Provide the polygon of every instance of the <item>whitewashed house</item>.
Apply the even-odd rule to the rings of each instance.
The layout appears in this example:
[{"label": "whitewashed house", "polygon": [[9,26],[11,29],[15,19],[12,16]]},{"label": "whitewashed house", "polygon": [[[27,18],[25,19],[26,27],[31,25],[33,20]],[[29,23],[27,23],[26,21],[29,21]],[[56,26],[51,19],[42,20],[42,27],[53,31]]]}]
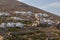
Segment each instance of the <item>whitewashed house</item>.
[{"label": "whitewashed house", "polygon": [[24,14],[27,12],[19,11],[15,11],[16,14],[22,14],[20,13]]},{"label": "whitewashed house", "polygon": [[26,14],[30,15],[34,13],[32,11],[28,11],[27,10]]},{"label": "whitewashed house", "polygon": [[15,23],[7,23],[6,26],[9,27],[14,27]]},{"label": "whitewashed house", "polygon": [[1,23],[0,26],[1,28],[5,28],[6,27],[6,23]]},{"label": "whitewashed house", "polygon": [[26,13],[31,14],[32,14],[32,11],[29,11]]},{"label": "whitewashed house", "polygon": [[44,18],[45,17],[48,17],[49,15],[45,13],[43,13]]},{"label": "whitewashed house", "polygon": [[15,23],[16,27],[22,27],[20,28],[24,27],[24,24],[17,22],[19,23]]},{"label": "whitewashed house", "polygon": [[36,13],[35,15],[35,19],[36,18],[42,17],[43,14],[41,13]]},{"label": "whitewashed house", "polygon": [[2,16],[3,15],[0,11],[0,16]]}]

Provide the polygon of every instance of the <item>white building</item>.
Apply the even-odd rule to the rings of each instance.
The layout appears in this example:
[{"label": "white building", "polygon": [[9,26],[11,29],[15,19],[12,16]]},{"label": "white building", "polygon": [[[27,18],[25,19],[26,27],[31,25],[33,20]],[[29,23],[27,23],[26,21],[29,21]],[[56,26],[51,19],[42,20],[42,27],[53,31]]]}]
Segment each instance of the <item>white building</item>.
[{"label": "white building", "polygon": [[19,11],[15,11],[16,14],[22,14],[20,13],[24,14],[27,12]]},{"label": "white building", "polygon": [[29,14],[29,15],[33,13],[30,11],[25,12],[23,11],[15,11],[16,14]]},{"label": "white building", "polygon": [[15,24],[13,23],[7,23],[6,26],[9,27],[14,27]]},{"label": "white building", "polygon": [[22,27],[20,28],[24,27],[24,24],[17,22],[19,23],[15,23],[16,27]]},{"label": "white building", "polygon": [[5,28],[6,27],[6,23],[1,23],[0,26],[1,28]]},{"label": "white building", "polygon": [[27,11],[26,15],[27,14],[33,14],[33,12],[31,11]]},{"label": "white building", "polygon": [[48,17],[49,15],[45,13],[43,13],[44,18],[45,17]]},{"label": "white building", "polygon": [[43,16],[43,14],[41,13],[36,13],[35,16],[35,18],[38,18]]}]

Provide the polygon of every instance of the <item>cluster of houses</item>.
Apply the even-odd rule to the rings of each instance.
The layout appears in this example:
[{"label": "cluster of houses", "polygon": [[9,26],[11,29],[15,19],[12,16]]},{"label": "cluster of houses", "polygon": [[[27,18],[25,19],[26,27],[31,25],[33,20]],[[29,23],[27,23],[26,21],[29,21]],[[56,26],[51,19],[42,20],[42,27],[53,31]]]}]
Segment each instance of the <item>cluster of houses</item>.
[{"label": "cluster of houses", "polygon": [[43,17],[49,17],[49,15],[45,13],[36,13],[35,16],[35,18],[40,17],[38,18]]},{"label": "cluster of houses", "polygon": [[25,11],[16,11],[13,13],[20,14],[24,14],[22,15],[26,14],[30,15],[34,13],[31,11],[23,12]]},{"label": "cluster of houses", "polygon": [[10,13],[6,12],[0,12],[0,16],[10,16]]},{"label": "cluster of houses", "polygon": [[[22,15],[26,14],[30,15],[34,12],[29,11],[25,12],[26,11],[14,11],[15,14],[24,14]],[[9,16],[12,15],[8,12],[0,12],[0,16]]]},{"label": "cluster of houses", "polygon": [[35,14],[35,16],[36,20],[37,18],[35,25],[37,25],[41,23],[48,23],[49,25],[53,25],[55,22],[49,18],[49,15],[45,13],[39,13]]},{"label": "cluster of houses", "polygon": [[24,24],[23,24],[19,22],[15,23],[11,22],[7,23],[1,23],[0,26],[1,28],[12,27],[22,27],[20,28],[24,27]]},{"label": "cluster of houses", "polygon": [[[48,23],[50,25],[54,24],[55,22],[49,18],[49,15],[45,13],[35,13],[35,14],[31,11],[23,12],[25,11],[17,11],[13,12],[17,15],[18,14],[24,14],[22,15],[26,14],[30,15],[34,14],[36,19],[38,20],[34,21],[36,22],[31,25],[35,25],[35,26],[41,23]],[[20,23],[14,23],[10,22],[12,23],[2,23],[1,22],[0,27],[6,27],[4,26],[9,27],[16,27],[14,26],[22,27],[24,25]],[[10,16],[10,13],[6,12],[0,12],[0,16]],[[23,19],[19,17],[10,17],[11,19],[20,20],[26,20],[28,19]]]}]

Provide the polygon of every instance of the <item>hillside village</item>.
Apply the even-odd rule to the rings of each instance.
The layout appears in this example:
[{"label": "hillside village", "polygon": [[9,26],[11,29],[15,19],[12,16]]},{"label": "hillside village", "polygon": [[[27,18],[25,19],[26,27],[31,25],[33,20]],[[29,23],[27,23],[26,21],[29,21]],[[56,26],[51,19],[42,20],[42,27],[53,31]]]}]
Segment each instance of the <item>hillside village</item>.
[{"label": "hillside village", "polygon": [[[48,14],[44,13],[34,13],[30,11],[26,12],[15,11],[14,13],[17,15],[22,14],[23,15],[27,15],[32,16],[30,15],[34,14],[34,18],[37,19],[33,21],[35,22],[31,23],[33,24],[29,26],[36,26],[40,24],[40,23],[44,23],[42,24],[47,23],[50,25],[55,25],[53,24],[57,25],[55,24],[59,23],[59,21],[55,22],[52,16],[51,18]],[[5,21],[0,23],[0,27],[16,27],[14,26],[20,27],[26,25],[18,21],[20,21],[24,20],[22,21],[26,20],[26,21],[30,19],[24,19],[19,17],[13,16],[11,16],[11,13],[5,12],[7,13],[3,12],[0,12],[1,21],[2,19]],[[17,21],[15,22],[13,22],[12,19],[15,20]],[[4,20],[8,19],[7,21]],[[3,19],[4,18],[5,18],[7,19]],[[10,20],[12,21],[9,21]]]},{"label": "hillside village", "polygon": [[[21,15],[24,16],[24,15],[27,15],[29,18],[22,18],[17,16],[11,16],[12,14],[7,12],[0,12],[0,16],[1,18],[0,18],[1,20],[0,20],[0,28],[2,28],[6,30],[7,29],[6,33],[8,31],[8,34],[6,34],[6,35],[10,36],[11,34],[12,33],[12,36],[13,34],[20,34],[20,35],[23,34],[23,32],[22,31],[24,31],[24,34],[26,34],[26,33],[31,32],[31,31],[27,31],[27,28],[28,30],[32,28],[32,30],[33,30],[33,28],[37,28],[37,29],[40,28],[39,30],[41,31],[40,29],[42,29],[42,28],[40,28],[40,26],[43,27],[45,26],[45,27],[49,27],[48,30],[51,26],[54,26],[60,23],[60,21],[58,21],[56,22],[56,21],[54,21],[53,17],[49,16],[48,14],[45,13],[33,13],[34,12],[28,11],[28,12],[20,12],[20,11],[15,11],[14,13],[15,13],[16,15]],[[50,38],[49,36],[51,36],[51,37],[54,36],[55,37],[54,35],[56,34],[49,33],[49,31],[48,32],[46,31],[49,38],[48,39],[46,38],[47,40]],[[6,40],[6,39],[4,39],[5,37],[0,36],[2,37],[2,40],[3,40],[3,39]],[[47,29],[42,30],[43,31],[47,30]],[[19,30],[22,30],[22,31],[19,32]],[[18,31],[17,33],[15,32],[14,31]],[[24,30],[26,30],[27,32],[25,32]],[[19,28],[22,28],[22,29],[19,29]],[[9,32],[11,32],[10,35]],[[24,30],[22,30],[23,28]],[[13,32],[11,32],[12,30]],[[33,33],[34,31],[32,31]],[[32,16],[33,15],[33,17]],[[6,18],[4,19],[4,18]],[[32,17],[32,18],[31,17]],[[31,18],[31,19],[30,18]],[[33,18],[34,18],[34,19]],[[33,19],[33,20],[32,19]],[[42,25],[41,25],[42,24]],[[17,28],[18,27],[18,28]]]},{"label": "hillside village", "polygon": [[[25,21],[26,20],[26,21],[30,21],[28,19],[24,19],[19,17],[11,16],[11,13],[9,13],[7,12],[5,13],[5,12],[0,12],[0,17],[2,17],[1,19],[1,21],[2,19],[4,20],[4,22],[2,22],[0,23],[0,27],[4,28],[3,27],[5,28],[5,27],[15,27],[16,25],[18,27],[24,26],[25,24],[24,24],[18,21]],[[49,25],[53,25],[56,24],[56,22],[54,21],[53,17],[51,18],[48,14],[45,14],[45,13],[34,13],[29,11],[29,12],[20,12],[20,11],[15,11],[14,13],[15,13],[16,15],[22,14],[22,15],[28,15],[31,16],[32,14],[34,14],[34,18],[36,19],[35,22],[32,23],[32,25],[29,26],[36,26],[39,25],[40,23],[48,23]],[[12,19],[17,21],[16,22],[13,22]],[[5,20],[3,19],[3,17],[6,18]],[[9,19],[7,21],[5,21],[6,19]],[[9,22],[10,19],[11,21]],[[57,23],[58,23],[58,20]]]},{"label": "hillside village", "polygon": [[16,0],[0,0],[0,40],[60,40],[60,16],[54,14],[43,10],[32,6],[26,4],[18,1]]}]

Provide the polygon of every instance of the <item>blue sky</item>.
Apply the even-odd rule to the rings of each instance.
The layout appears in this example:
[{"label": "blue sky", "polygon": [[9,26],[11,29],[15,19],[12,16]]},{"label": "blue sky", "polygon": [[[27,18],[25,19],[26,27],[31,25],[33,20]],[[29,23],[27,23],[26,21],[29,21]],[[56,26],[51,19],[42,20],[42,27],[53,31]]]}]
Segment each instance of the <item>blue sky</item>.
[{"label": "blue sky", "polygon": [[23,2],[32,6],[35,6],[36,7],[44,10],[55,14],[60,16],[60,0],[17,0]]}]

